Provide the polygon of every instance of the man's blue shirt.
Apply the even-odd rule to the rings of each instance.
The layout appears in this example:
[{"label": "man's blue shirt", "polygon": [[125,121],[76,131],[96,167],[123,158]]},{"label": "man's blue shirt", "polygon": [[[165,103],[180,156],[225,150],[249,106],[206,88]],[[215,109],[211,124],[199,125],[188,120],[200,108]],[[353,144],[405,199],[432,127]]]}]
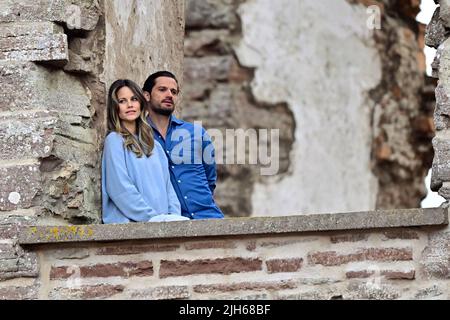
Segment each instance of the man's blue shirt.
[{"label": "man's blue shirt", "polygon": [[216,185],[217,174],[216,173],[216,164],[214,158],[214,147],[210,138],[203,127],[187,122],[181,120],[172,115],[169,122],[166,138],[164,139],[149,117],[149,122],[152,126],[155,134],[155,138],[161,145],[165,151],[169,164],[170,175],[172,184],[180,202],[182,215],[192,219],[224,218],[223,214],[214,201],[213,195]]}]

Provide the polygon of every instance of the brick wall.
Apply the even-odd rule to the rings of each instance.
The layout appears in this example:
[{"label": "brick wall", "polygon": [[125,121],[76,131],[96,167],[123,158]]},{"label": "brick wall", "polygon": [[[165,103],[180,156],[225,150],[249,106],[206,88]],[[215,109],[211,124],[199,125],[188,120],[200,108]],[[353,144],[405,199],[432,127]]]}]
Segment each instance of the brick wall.
[{"label": "brick wall", "polygon": [[[15,252],[0,246],[1,274],[10,280],[0,282],[0,298],[5,299],[282,299],[450,299],[449,282],[450,232],[447,226],[449,213],[443,209],[433,209],[428,211],[415,210],[411,211],[305,216],[257,219],[229,219],[221,221],[198,221],[162,224],[133,224],[118,226],[63,227],[27,228],[21,230]],[[20,261],[24,262],[22,273],[16,270],[11,273],[5,269],[20,266]],[[20,250],[21,260],[14,258]]]}]

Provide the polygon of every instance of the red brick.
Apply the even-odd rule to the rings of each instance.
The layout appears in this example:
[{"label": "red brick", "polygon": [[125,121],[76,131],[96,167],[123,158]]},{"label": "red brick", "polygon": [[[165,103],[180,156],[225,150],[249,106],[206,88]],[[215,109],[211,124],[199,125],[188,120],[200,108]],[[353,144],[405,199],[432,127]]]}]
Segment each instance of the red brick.
[{"label": "red brick", "polygon": [[[102,278],[111,277],[124,277],[126,278],[135,276],[140,277],[153,276],[153,266],[151,261],[142,261],[137,263],[131,262],[93,265],[89,266],[80,266],[78,271],[81,278],[104,277]],[[78,274],[74,267],[63,266],[61,267],[52,267],[50,274],[50,279],[54,280],[59,279],[67,279]]]},{"label": "red brick", "polygon": [[297,288],[297,284],[293,281],[287,280],[282,280],[275,282],[248,282],[229,284],[202,285],[197,285],[193,287],[194,292],[199,293],[204,293],[225,292],[253,290],[259,291],[270,290],[280,290],[293,289]]},{"label": "red brick", "polygon": [[401,229],[396,229],[392,230],[388,230],[384,232],[383,233],[386,238],[391,239],[401,239],[408,240],[419,239],[419,235],[416,231]]},{"label": "red brick", "polygon": [[49,295],[50,299],[60,300],[59,299],[65,300],[70,299],[104,299],[109,298],[124,291],[125,287],[121,285],[97,285],[95,286],[85,286],[78,288],[57,288],[52,291]]},{"label": "red brick", "polygon": [[374,261],[407,261],[413,259],[412,248],[369,248],[367,249],[362,249],[354,253],[350,254],[338,255],[335,251],[323,252],[317,252],[308,254],[308,262],[313,265],[318,264],[326,266],[336,266],[352,262],[363,261],[367,260]]},{"label": "red brick", "polygon": [[360,261],[364,261],[364,256],[362,253],[342,255],[338,255],[334,250],[329,252],[319,252],[313,253],[308,255],[308,260],[309,264],[314,264],[312,265],[318,264],[326,266],[336,266],[344,264],[351,262]]},{"label": "red brick", "polygon": [[267,269],[269,273],[275,273],[292,272],[296,272],[300,270],[303,264],[303,259],[301,258],[295,258],[293,259],[277,259],[266,261],[266,263]]},{"label": "red brick", "polygon": [[367,260],[384,261],[408,261],[413,259],[413,253],[411,248],[370,248],[368,249],[364,249],[364,253]]},{"label": "red brick", "polygon": [[228,241],[201,241],[203,242],[198,242],[186,243],[185,245],[185,249],[188,250],[209,249],[232,249],[236,248],[236,244],[234,242]]},{"label": "red brick", "polygon": [[331,236],[330,239],[331,242],[336,244],[337,243],[350,242],[367,241],[369,235],[368,234],[358,233],[357,234],[353,234],[337,235]]},{"label": "red brick", "polygon": [[227,274],[245,272],[259,271],[262,270],[262,261],[259,259],[235,258],[225,258],[223,259],[217,259],[213,260],[209,259],[189,261],[184,260],[170,261],[161,260],[160,273],[160,278],[179,276],[202,274]]},{"label": "red brick", "polygon": [[137,254],[149,252],[168,252],[177,250],[179,247],[179,245],[167,244],[152,244],[148,245],[136,245],[124,246],[104,247],[97,250],[97,255],[124,255]]},{"label": "red brick", "polygon": [[404,271],[400,271],[386,270],[381,272],[381,275],[385,276],[387,279],[392,280],[414,280],[415,278],[415,270],[411,270],[406,272]]}]

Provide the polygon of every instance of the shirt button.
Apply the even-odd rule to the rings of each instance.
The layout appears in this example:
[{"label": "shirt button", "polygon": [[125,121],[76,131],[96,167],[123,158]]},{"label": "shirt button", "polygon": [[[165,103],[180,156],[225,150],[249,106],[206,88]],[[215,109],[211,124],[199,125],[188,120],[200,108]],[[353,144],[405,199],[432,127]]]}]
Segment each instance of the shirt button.
[{"label": "shirt button", "polygon": [[178,183],[181,183],[181,180],[178,180]]},{"label": "shirt button", "polygon": [[170,168],[175,169],[175,167],[173,166]]},{"label": "shirt button", "polygon": [[185,195],[184,199],[188,199],[187,195],[186,197]]},{"label": "shirt button", "polygon": [[169,153],[169,150],[166,150],[167,153]]}]

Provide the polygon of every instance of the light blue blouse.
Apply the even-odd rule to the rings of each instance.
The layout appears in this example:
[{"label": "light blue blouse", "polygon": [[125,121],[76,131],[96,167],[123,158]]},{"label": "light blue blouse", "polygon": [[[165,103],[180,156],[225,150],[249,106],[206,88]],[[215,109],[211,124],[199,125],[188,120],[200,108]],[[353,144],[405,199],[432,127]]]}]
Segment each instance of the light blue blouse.
[{"label": "light blue blouse", "polygon": [[[131,151],[124,148],[124,138],[116,132],[111,132],[105,139],[102,161],[102,207],[104,223],[118,223],[137,222],[183,220],[181,216],[180,203],[171,183],[168,168],[168,161],[160,144],[156,140],[154,148],[150,157],[143,156],[139,158]],[[177,215],[166,219],[159,215],[168,215]]]}]

